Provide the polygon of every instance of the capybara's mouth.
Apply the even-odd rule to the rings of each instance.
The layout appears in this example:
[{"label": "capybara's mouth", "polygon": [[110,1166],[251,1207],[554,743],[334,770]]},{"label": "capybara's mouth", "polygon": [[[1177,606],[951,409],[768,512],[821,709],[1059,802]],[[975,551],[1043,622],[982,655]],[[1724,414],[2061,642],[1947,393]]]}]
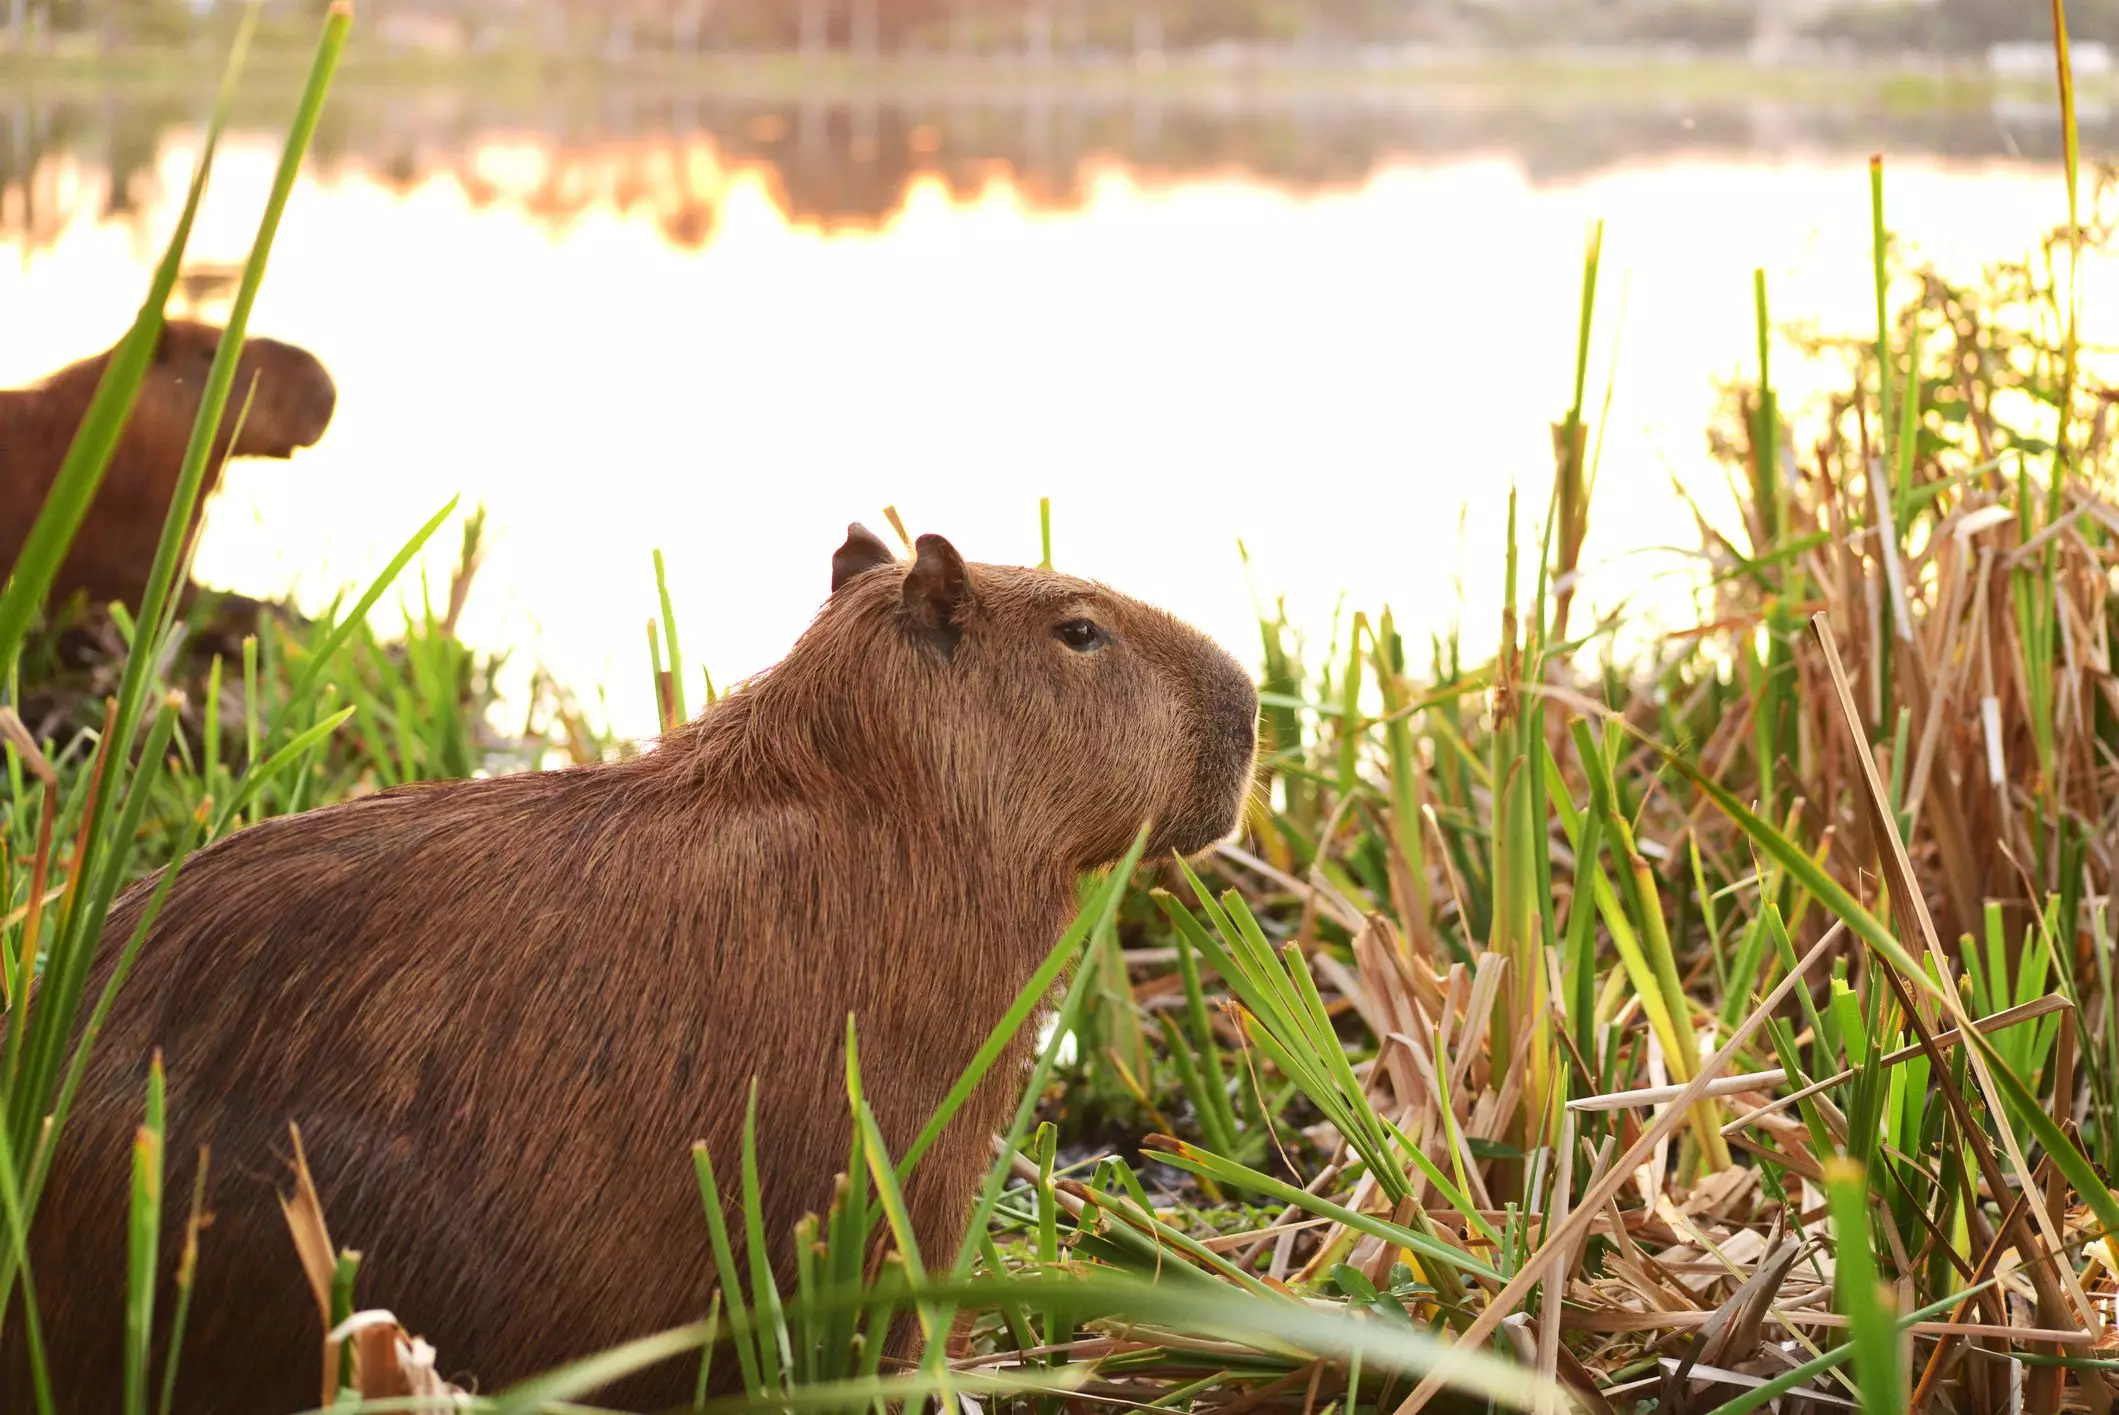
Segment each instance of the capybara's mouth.
[{"label": "capybara's mouth", "polygon": [[1152,855],[1190,857],[1199,855],[1228,840],[1235,832],[1242,818],[1241,806],[1246,796],[1241,794],[1236,799],[1235,807],[1216,820],[1201,819],[1195,822],[1180,822],[1166,842],[1159,842],[1163,848],[1147,852]]}]

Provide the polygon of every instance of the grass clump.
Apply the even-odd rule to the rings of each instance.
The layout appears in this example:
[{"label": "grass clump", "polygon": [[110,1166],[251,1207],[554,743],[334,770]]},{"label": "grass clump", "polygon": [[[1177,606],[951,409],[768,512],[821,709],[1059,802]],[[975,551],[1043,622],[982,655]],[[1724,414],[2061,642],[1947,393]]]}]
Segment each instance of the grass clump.
[{"label": "grass clump", "polygon": [[[731,1271],[732,1230],[763,1247],[755,1149],[693,1158],[723,1285],[703,1319],[472,1403],[501,1411],[554,1410],[647,1363],[696,1360],[701,1405],[849,1410],[957,1399],[1050,1412],[1064,1404],[1404,1413],[1443,1398],[1517,1408],[1742,1412],[1806,1393],[1872,1411],[2106,1408],[2119,1136],[2119,1026],[2110,911],[2119,834],[2119,679],[2112,674],[2119,465],[2079,339],[2079,254],[2104,228],[2079,218],[2069,141],[2070,223],[2031,260],[1975,290],[1892,269],[1882,166],[1871,183],[1878,327],[1845,345],[1847,387],[1811,417],[1781,408],[1770,375],[1769,291],[1755,279],[1760,363],[1720,432],[1741,522],[1705,532],[1699,626],[1623,663],[1578,606],[1598,461],[1588,379],[1602,234],[1585,251],[1573,397],[1555,425],[1555,479],[1535,554],[1519,555],[1512,513],[1499,651],[1475,664],[1453,638],[1416,654],[1382,605],[1321,648],[1262,615],[1266,791],[1244,840],[1198,862],[1108,871],[925,1132],[892,1156],[864,1099],[858,1036],[847,1031],[848,1157],[829,1211],[802,1220],[797,1281]],[[33,641],[34,608],[100,473],[161,316],[199,189],[0,606],[6,782],[0,914],[0,1280],[35,1349],[37,1275],[21,1259],[76,1076],[89,960],[120,887],[253,820],[392,785],[606,751],[563,712],[516,744],[491,739],[492,669],[453,632],[478,549],[475,516],[443,610],[428,595],[394,644],[369,629],[369,610],[454,511],[443,507],[359,600],[307,623],[269,614],[229,652],[186,655],[176,552],[208,443],[198,436],[139,615]],[[922,1259],[898,1196],[934,1135],[1064,978],[1070,981],[952,1269]],[[329,1243],[329,1196],[300,1185],[289,1216],[320,1305],[320,1397],[335,1411],[445,1395],[431,1350],[359,1309],[357,1260]],[[182,1333],[189,1271],[155,1272],[166,1115],[156,1067],[136,1148],[125,1373],[129,1412],[174,1387],[147,1361],[156,1327]],[[244,318],[346,27],[334,10],[200,418],[218,422]],[[684,662],[666,593],[650,633],[665,718],[685,716]],[[906,1317],[935,1337],[914,1369],[886,1368],[881,1334]],[[707,1403],[715,1363],[732,1362],[744,1393]],[[186,1251],[213,1241],[193,1198]]]}]

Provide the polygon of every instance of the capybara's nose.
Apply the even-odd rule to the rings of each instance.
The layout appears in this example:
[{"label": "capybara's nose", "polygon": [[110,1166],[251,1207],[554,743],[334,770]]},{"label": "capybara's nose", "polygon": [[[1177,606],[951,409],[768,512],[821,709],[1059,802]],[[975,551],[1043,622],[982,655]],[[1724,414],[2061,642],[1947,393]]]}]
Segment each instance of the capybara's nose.
[{"label": "capybara's nose", "polygon": [[1238,661],[1217,646],[1209,645],[1196,675],[1193,693],[1202,710],[1193,791],[1214,820],[1198,840],[1184,842],[1180,849],[1200,849],[1235,828],[1256,767],[1258,694],[1251,676]]},{"label": "capybara's nose", "polygon": [[311,446],[322,437],[335,412],[337,396],[335,382],[321,360],[307,350],[294,345],[261,339],[250,341],[264,356],[265,382],[279,382],[289,410],[295,417],[289,430],[297,446]]},{"label": "capybara's nose", "polygon": [[1255,755],[1259,704],[1256,686],[1251,676],[1234,657],[1222,651],[1216,651],[1210,676],[1212,682],[1203,695],[1212,707],[1217,738],[1231,755],[1241,757],[1247,762]]},{"label": "capybara's nose", "polygon": [[312,444],[321,437],[328,426],[335,412],[337,395],[334,381],[319,361],[312,360],[315,366],[315,379],[311,400],[314,432],[309,440]]}]

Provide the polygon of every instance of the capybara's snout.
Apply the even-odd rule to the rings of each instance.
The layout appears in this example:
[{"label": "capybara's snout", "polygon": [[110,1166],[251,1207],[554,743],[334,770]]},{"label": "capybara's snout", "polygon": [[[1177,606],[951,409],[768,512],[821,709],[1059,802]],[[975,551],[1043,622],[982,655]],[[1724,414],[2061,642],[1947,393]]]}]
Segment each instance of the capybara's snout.
[{"label": "capybara's snout", "polygon": [[1151,845],[1152,851],[1193,855],[1225,839],[1238,828],[1254,777],[1256,763],[1258,698],[1252,678],[1233,657],[1201,635],[1188,695],[1194,711],[1191,735],[1192,770],[1189,787],[1179,810],[1166,821]]},{"label": "capybara's snout", "polygon": [[320,359],[301,347],[268,339],[250,339],[246,345],[243,366],[234,395],[238,407],[254,374],[257,391],[234,452],[239,455],[283,458],[322,439],[336,409],[336,384]]}]

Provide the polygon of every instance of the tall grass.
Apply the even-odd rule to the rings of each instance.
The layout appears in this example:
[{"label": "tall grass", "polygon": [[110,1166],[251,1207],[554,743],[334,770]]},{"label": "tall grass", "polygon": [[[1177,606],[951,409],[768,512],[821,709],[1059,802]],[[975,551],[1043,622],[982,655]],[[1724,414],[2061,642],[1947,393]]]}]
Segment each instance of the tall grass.
[{"label": "tall grass", "polygon": [[[1604,233],[1589,236],[1549,499],[1512,502],[1498,653],[1472,664],[1453,637],[1412,653],[1388,605],[1355,615],[1322,651],[1262,610],[1263,763],[1271,794],[1241,841],[1197,862],[1121,866],[1085,883],[1081,913],[906,1153],[891,1155],[865,1099],[858,1034],[846,1032],[847,1158],[831,1205],[787,1235],[763,1232],[757,1143],[693,1158],[721,1291],[702,1319],[470,1403],[504,1411],[566,1409],[614,1377],[662,1361],[696,1362],[701,1407],[848,1410],[962,1400],[1051,1412],[1073,1404],[1413,1413],[1442,1393],[1519,1408],[1750,1410],[1809,1391],[1881,1411],[2105,1408],[2118,1203],[2102,1177],[2119,1159],[2119,1024],[2109,903],[2119,859],[2119,680],[2112,671],[2119,467],[2079,328],[2084,244],[2063,17],[2055,3],[2069,220],[2033,257],[1972,288],[1894,263],[1881,160],[1845,214],[1871,227],[1877,328],[1833,345],[1788,340],[1756,273],[1757,367],[1722,435],[1742,522],[1702,548],[1700,628],[1621,663],[1582,612],[1600,421],[1588,404]],[[262,818],[408,780],[542,764],[540,740],[501,755],[487,726],[492,669],[454,635],[481,524],[468,520],[459,577],[386,643],[370,613],[455,509],[436,511],[368,590],[310,624],[267,617],[234,661],[206,664],[198,707],[176,692],[178,548],[234,371],[224,342],[139,614],[117,617],[103,706],[56,708],[36,610],[101,475],[155,336],[221,124],[217,111],[178,229],[0,605],[7,795],[1,839],[0,1281],[35,1353],[39,1284],[24,1258],[49,1152],[110,993],[84,995],[94,951],[142,946],[101,932],[117,890],[160,867],[159,900],[196,846]],[[1065,989],[953,1265],[918,1250],[899,1196],[937,1133],[1064,979]],[[192,1254],[213,1235],[160,1189],[167,1116],[157,1067],[136,1140],[123,1369],[128,1413],[175,1386],[147,1363],[158,1324],[180,1361],[190,1269],[155,1270],[159,1232],[184,1221]],[[319,1300],[319,1388],[333,1410],[404,1408],[366,1397],[419,1362],[432,1399],[434,1359],[361,1308],[357,1265],[328,1242],[329,1193],[289,1208]],[[229,324],[239,334],[348,23],[332,12]],[[1770,362],[1787,347],[1848,356],[1847,387],[1814,411],[1782,406]],[[659,554],[648,638],[665,723],[686,716],[685,663]],[[790,1239],[801,1256],[792,1285],[731,1262],[737,1233],[753,1254]],[[909,1319],[931,1338],[912,1367],[886,1365],[882,1334]],[[583,760],[612,749],[559,713],[542,731]],[[1044,562],[1065,559],[1040,506]],[[718,1369],[743,1393],[708,1402]]]}]

